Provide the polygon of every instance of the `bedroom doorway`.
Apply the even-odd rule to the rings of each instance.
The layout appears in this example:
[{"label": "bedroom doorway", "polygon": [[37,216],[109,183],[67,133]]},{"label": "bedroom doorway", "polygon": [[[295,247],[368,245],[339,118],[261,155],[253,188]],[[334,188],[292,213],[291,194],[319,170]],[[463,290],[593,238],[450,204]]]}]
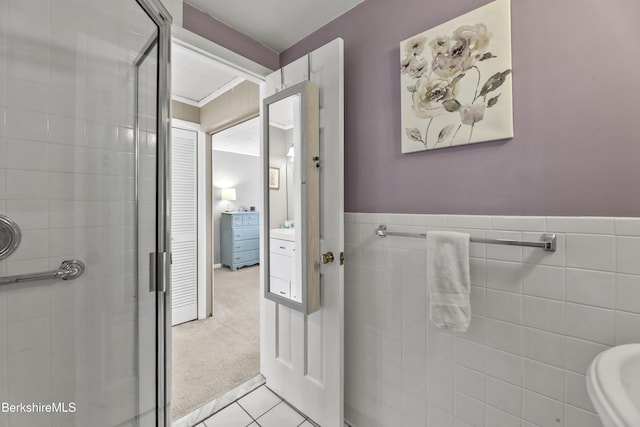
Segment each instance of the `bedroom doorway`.
[{"label": "bedroom doorway", "polygon": [[[260,291],[259,242],[256,246],[255,261],[233,271],[227,267],[221,268],[220,220],[227,209],[252,211],[258,216],[260,208],[260,133],[259,105],[261,82],[256,76],[241,69],[236,69],[203,52],[202,46],[193,46],[199,42],[185,33],[174,39],[172,69],[172,103],[174,154],[172,164],[174,171],[175,220],[173,236],[175,285],[172,289],[174,320],[172,330],[172,421],[174,427],[191,426],[218,410],[227,396],[244,387],[254,388],[265,382],[260,376],[259,305]],[[222,189],[235,188],[235,200],[222,200]]]}]

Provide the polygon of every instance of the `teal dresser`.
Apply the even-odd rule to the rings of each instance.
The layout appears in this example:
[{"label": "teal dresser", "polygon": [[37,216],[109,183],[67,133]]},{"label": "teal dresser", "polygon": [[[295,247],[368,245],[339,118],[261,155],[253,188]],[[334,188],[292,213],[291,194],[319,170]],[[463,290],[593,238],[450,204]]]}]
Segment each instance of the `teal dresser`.
[{"label": "teal dresser", "polygon": [[259,212],[223,212],[221,220],[221,243],[220,247],[221,253],[221,265],[230,267],[231,271],[235,271],[240,267],[257,264],[259,263],[260,246],[259,235]]}]

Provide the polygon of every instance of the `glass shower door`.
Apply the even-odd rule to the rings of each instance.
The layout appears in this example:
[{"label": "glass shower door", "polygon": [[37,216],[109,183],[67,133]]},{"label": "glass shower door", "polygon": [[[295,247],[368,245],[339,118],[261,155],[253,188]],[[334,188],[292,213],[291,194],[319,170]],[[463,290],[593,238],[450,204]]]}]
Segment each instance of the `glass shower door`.
[{"label": "glass shower door", "polygon": [[157,0],[0,0],[0,426],[94,427],[131,426],[153,427],[165,425],[164,359],[165,297],[163,291],[166,274],[167,233],[166,154],[167,91],[168,15]]}]

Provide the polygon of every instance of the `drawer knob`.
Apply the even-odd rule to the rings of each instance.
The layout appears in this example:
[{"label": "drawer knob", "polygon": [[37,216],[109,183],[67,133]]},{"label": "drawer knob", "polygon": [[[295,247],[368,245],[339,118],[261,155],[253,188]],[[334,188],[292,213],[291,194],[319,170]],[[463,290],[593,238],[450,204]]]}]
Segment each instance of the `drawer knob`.
[{"label": "drawer knob", "polygon": [[332,263],[335,259],[335,258],[332,252],[327,252],[323,254],[322,255],[321,259],[323,264],[325,264]]}]

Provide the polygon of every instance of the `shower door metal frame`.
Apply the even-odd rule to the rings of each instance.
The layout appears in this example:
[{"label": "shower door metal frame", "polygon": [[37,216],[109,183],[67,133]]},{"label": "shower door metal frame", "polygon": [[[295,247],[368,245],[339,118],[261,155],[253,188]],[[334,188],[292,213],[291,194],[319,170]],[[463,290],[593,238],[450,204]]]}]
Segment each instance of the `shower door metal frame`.
[{"label": "shower door metal frame", "polygon": [[[158,57],[157,118],[157,139],[156,228],[156,249],[158,254],[164,254],[164,259],[170,259],[171,244],[170,214],[171,210],[170,199],[170,134],[171,130],[170,109],[171,72],[170,65],[171,33],[172,17],[160,0],[135,0],[158,27],[157,38]],[[171,427],[170,407],[171,373],[171,337],[169,332],[171,327],[171,293],[167,292],[170,288],[170,263],[166,262],[165,268],[156,270],[155,284],[156,300],[156,413],[157,427]],[[146,44],[139,60],[143,60],[153,42]],[[138,129],[134,131],[136,139]],[[136,152],[136,166],[138,161]],[[136,118],[136,128],[138,123]]]}]

